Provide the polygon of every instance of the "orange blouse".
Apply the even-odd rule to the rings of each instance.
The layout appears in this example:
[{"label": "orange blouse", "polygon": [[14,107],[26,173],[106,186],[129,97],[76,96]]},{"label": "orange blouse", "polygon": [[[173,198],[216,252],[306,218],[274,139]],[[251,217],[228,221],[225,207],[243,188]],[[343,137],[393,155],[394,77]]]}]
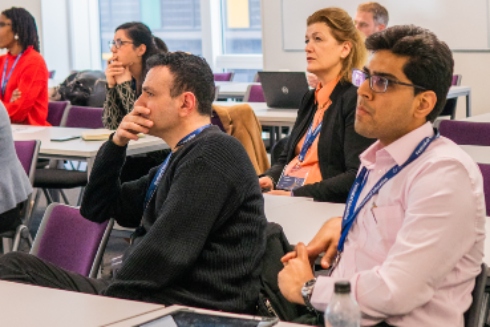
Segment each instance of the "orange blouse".
[{"label": "orange blouse", "polygon": [[[284,171],[285,175],[294,177],[305,178],[304,185],[322,181],[322,177],[318,160],[318,135],[306,154],[303,162],[299,162],[299,154],[304,143],[307,133],[305,133],[297,145],[295,151],[295,156],[286,167]],[[313,129],[315,129],[322,121],[326,111],[331,104],[330,95],[340,79],[340,77],[323,86],[319,83],[315,92],[315,101],[317,105],[317,109],[313,121]]]}]

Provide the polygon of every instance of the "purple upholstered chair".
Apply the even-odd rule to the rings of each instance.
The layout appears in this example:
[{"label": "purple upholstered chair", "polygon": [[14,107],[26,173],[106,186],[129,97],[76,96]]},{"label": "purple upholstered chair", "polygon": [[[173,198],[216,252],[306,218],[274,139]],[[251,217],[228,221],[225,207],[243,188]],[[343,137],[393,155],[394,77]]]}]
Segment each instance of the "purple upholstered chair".
[{"label": "purple upholstered chair", "polygon": [[456,143],[460,145],[467,145],[490,146],[490,123],[480,122],[459,121],[453,120],[442,120],[439,126],[439,130],[440,134],[452,140]]},{"label": "purple upholstered chair", "polygon": [[225,73],[214,73],[214,80],[217,81],[232,81],[234,76],[234,72],[227,72]]},{"label": "purple upholstered chair", "polygon": [[67,127],[88,128],[103,128],[102,118],[103,108],[88,107],[80,106],[71,106],[68,112],[65,124],[63,124]]},{"label": "purple upholstered chair", "polygon": [[[25,141],[14,141],[16,153],[32,185],[34,179],[36,164],[40,146],[40,140],[27,140]],[[31,196],[30,194],[24,203],[21,211],[22,217],[22,224],[18,226],[16,230],[8,231],[0,234],[0,238],[12,239],[13,242],[11,250],[17,252],[21,239],[25,239],[31,247],[32,243],[32,239],[28,229],[30,217],[31,209],[30,205],[31,201]],[[4,253],[8,252],[9,248],[4,248]],[[5,241],[3,245],[7,245]]]},{"label": "purple upholstered chair", "polygon": [[101,224],[90,221],[81,216],[79,209],[77,208],[57,203],[53,203],[47,208],[42,220],[30,253],[53,264],[70,271],[78,273],[82,275],[95,278],[97,274],[100,264],[113,224],[113,218]]},{"label": "purple upholstered chair", "polygon": [[243,102],[265,102],[265,99],[262,87],[260,84],[252,84],[247,87],[247,89],[243,99]]},{"label": "purple upholstered chair", "polygon": [[60,126],[61,124],[64,113],[69,104],[69,101],[49,101],[48,106],[48,112],[47,121],[53,126]]},{"label": "purple upholstered chair", "polygon": [[[59,169],[37,169],[35,174],[34,187],[37,188],[42,189],[46,198],[48,203],[54,202],[48,190],[49,189],[69,189],[78,187],[82,188],[78,201],[80,203],[83,190],[87,183],[87,173],[83,171]],[[103,108],[99,108],[78,106],[71,106],[68,110],[66,117],[66,120],[63,125],[67,127],[90,128],[103,128],[102,118]],[[64,193],[60,192],[66,204],[68,204],[68,200]],[[36,197],[36,204],[38,201],[40,192]]]},{"label": "purple upholstered chair", "polygon": [[481,172],[483,177],[484,185],[484,191],[486,207],[486,215],[490,217],[490,164],[486,164],[478,163]]}]

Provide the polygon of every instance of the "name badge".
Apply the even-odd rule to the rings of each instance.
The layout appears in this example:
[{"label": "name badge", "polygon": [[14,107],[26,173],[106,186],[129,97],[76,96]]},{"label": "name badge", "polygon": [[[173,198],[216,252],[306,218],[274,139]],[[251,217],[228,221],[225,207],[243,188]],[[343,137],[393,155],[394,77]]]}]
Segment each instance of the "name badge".
[{"label": "name badge", "polygon": [[276,186],[276,189],[291,191],[304,185],[305,180],[306,178],[295,177],[291,176],[283,175],[279,180]]}]

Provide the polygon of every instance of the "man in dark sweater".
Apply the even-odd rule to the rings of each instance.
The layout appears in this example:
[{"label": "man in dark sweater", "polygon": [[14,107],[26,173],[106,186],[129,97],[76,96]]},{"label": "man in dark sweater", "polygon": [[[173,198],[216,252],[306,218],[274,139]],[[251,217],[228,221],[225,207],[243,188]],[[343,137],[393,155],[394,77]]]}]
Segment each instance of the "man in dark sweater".
[{"label": "man in dark sweater", "polygon": [[[101,222],[113,217],[124,227],[138,227],[120,268],[112,281],[95,280],[64,271],[29,255],[16,254],[0,257],[0,276],[10,276],[15,280],[76,291],[165,304],[181,304],[234,312],[254,313],[259,290],[259,277],[262,257],[265,250],[265,221],[263,200],[253,167],[245,151],[238,141],[210,125],[211,105],[214,98],[213,72],[202,58],[184,53],[157,54],[148,60],[149,71],[143,85],[143,93],[136,103],[133,111],[124,118],[116,132],[99,150],[82,203],[81,214],[92,221]],[[121,185],[119,177],[125,158],[126,147],[130,140],[137,140],[139,132],[161,137],[173,152],[161,166],[153,168],[146,177]],[[52,278],[43,278],[49,273],[60,278],[54,282],[47,282]]]}]

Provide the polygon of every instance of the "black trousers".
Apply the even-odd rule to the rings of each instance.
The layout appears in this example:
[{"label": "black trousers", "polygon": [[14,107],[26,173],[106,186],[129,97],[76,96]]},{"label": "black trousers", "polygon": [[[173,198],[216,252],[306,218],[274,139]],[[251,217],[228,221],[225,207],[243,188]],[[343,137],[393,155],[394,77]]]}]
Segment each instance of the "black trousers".
[{"label": "black trousers", "polygon": [[0,214],[0,233],[7,231],[15,230],[18,226],[22,223],[20,217],[20,211],[19,206],[16,206],[16,207],[8,211],[4,212]]},{"label": "black trousers", "polygon": [[76,273],[70,272],[49,263],[29,254],[18,252],[10,252],[0,257],[0,279],[4,280],[65,290],[91,294],[100,294],[109,285],[110,281],[85,277]]}]

